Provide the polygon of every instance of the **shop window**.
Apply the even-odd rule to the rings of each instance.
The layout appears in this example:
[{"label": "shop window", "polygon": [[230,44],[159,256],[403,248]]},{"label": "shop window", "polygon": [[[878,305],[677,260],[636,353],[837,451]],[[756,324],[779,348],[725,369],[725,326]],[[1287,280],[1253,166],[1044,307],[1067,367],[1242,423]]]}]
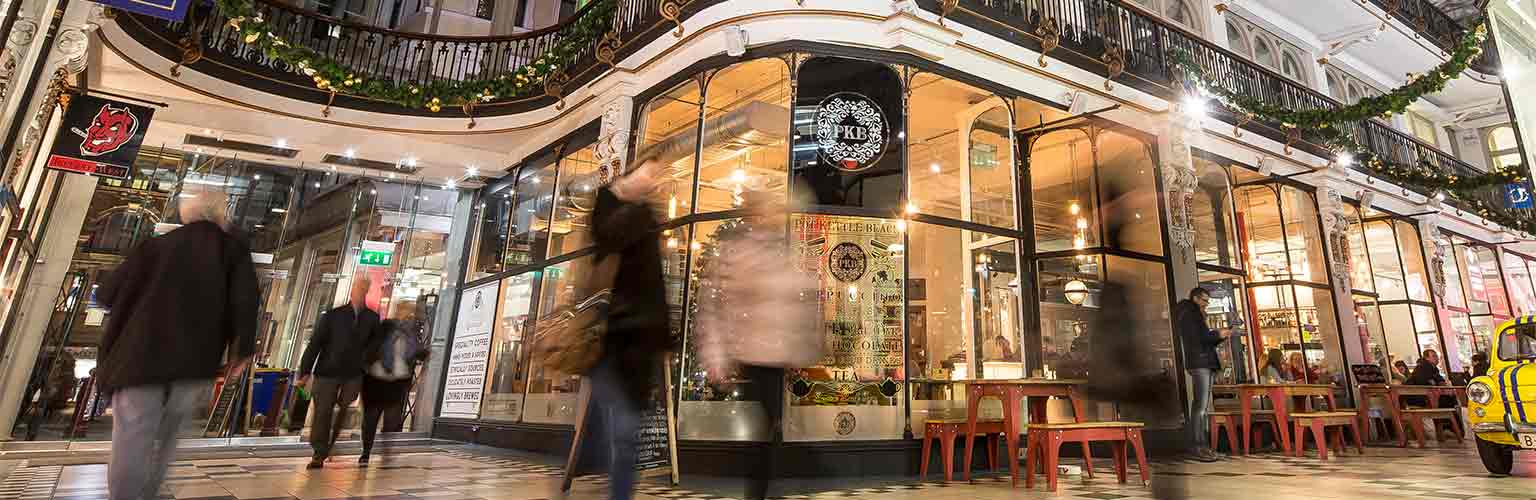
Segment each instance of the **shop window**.
[{"label": "shop window", "polygon": [[1441,270],[1445,287],[1443,296],[1444,306],[1458,310],[1468,310],[1467,296],[1464,289],[1464,282],[1457,255],[1447,255],[1442,261]]},{"label": "shop window", "polygon": [[[529,381],[521,418],[524,422],[554,424],[574,424],[577,419],[578,396],[582,382],[581,374],[562,373],[547,365],[541,356],[530,356],[527,375]],[[582,276],[590,270],[593,257],[587,256],[545,268],[542,272],[542,281],[539,288],[535,334],[529,345],[536,353],[541,342],[547,342],[565,320],[565,316],[582,297],[578,297],[576,289]]]},{"label": "shop window", "polygon": [[514,187],[509,197],[511,210],[510,216],[511,224],[504,257],[505,266],[509,267],[530,264],[544,257],[549,237],[549,219],[553,205],[554,191],[557,179],[557,166],[552,154],[528,163],[518,171]]},{"label": "shop window", "polygon": [[1489,292],[1485,275],[1489,272],[1487,268],[1492,265],[1492,273],[1497,276],[1497,263],[1493,262],[1485,263],[1479,259],[1475,247],[1464,240],[1453,239],[1453,251],[1448,261],[1454,261],[1457,267],[1461,270],[1459,288],[1464,290],[1466,307],[1472,315],[1487,315],[1493,313],[1490,303]]},{"label": "shop window", "polygon": [[785,194],[790,141],[786,137],[790,129],[790,84],[787,64],[779,58],[762,58],[725,68],[710,78],[705,98],[705,122],[703,128],[703,158],[699,165],[698,214],[739,208],[743,191],[765,191],[781,198]]},{"label": "shop window", "polygon": [[1345,211],[1350,221],[1347,237],[1349,244],[1350,257],[1351,285],[1354,290],[1366,292],[1377,292],[1377,288],[1375,282],[1369,248],[1365,234],[1365,224],[1358,205],[1346,204]]},{"label": "shop window", "polygon": [[1229,49],[1238,54],[1252,58],[1253,56],[1247,37],[1242,28],[1230,20],[1226,20],[1226,35]]},{"label": "shop window", "polygon": [[1493,315],[1506,317],[1510,315],[1510,303],[1501,270],[1500,263],[1493,248],[1478,246],[1473,248],[1468,257],[1468,263],[1475,262],[1482,271],[1483,280],[1490,311]]},{"label": "shop window", "polygon": [[1484,129],[1484,134],[1487,154],[1493,167],[1500,168],[1522,164],[1519,147],[1514,129],[1511,125],[1506,124]]},{"label": "shop window", "polygon": [[1527,266],[1527,260],[1519,255],[1505,251],[1503,260],[1504,268],[1511,305],[1515,316],[1523,316],[1536,313],[1536,291],[1533,291],[1530,273]]},{"label": "shop window", "polygon": [[[907,282],[907,323],[910,337],[907,379],[913,391],[913,418],[959,418],[965,415],[964,396],[954,393],[950,381],[978,378],[1013,378],[1025,376],[1020,319],[1018,260],[1013,239],[936,225],[915,223],[910,225],[909,278]],[[985,411],[1001,410],[989,405]]]},{"label": "shop window", "polygon": [[550,231],[550,256],[554,258],[592,245],[590,221],[601,182],[593,148],[589,145],[568,150],[559,162],[558,186]]},{"label": "shop window", "polygon": [[1133,251],[1158,256],[1163,255],[1161,216],[1156,191],[1149,188],[1157,185],[1156,170],[1150,143],[1116,130],[1101,130],[1097,138],[1097,161],[1099,185],[1099,200],[1106,247]]},{"label": "shop window", "polygon": [[1034,139],[1030,159],[1030,167],[1037,252],[1044,252],[1098,247],[1101,243],[1096,199],[1097,193],[1093,182],[1095,159],[1089,136],[1084,130],[1069,129],[1052,132]]},{"label": "shop window", "polygon": [[[1454,360],[1456,363],[1450,363],[1460,368],[1457,372],[1472,373],[1472,355],[1480,351],[1481,347],[1476,340],[1477,334],[1473,327],[1470,316],[1460,311],[1448,311],[1448,318],[1452,341],[1447,343],[1447,352],[1445,357],[1448,363]],[[1479,376],[1484,374],[1472,374],[1472,376]]]},{"label": "shop window", "polygon": [[1320,283],[1327,282],[1315,203],[1310,194],[1291,186],[1266,185],[1262,186],[1246,186],[1236,191],[1237,207],[1246,237],[1249,276],[1253,281],[1260,282],[1292,279]]},{"label": "shop window", "polygon": [[[904,81],[891,66],[882,63],[836,57],[815,57],[801,63],[797,69],[797,79],[791,176],[796,183],[797,201],[815,205],[868,209],[896,215],[905,209],[904,154],[907,137],[905,130]],[[835,120],[839,126],[821,126]]]},{"label": "shop window", "polygon": [[1346,91],[1342,82],[1336,75],[1337,74],[1331,69],[1325,72],[1329,93],[1335,100],[1346,101],[1347,97]]},{"label": "shop window", "polygon": [[1253,286],[1252,293],[1262,346],[1260,353],[1267,353],[1273,349],[1280,349],[1287,362],[1287,375],[1299,382],[1326,384],[1342,387],[1344,378],[1342,371],[1344,365],[1331,292],[1327,288],[1293,285]]},{"label": "shop window", "polygon": [[1214,330],[1228,328],[1232,330],[1232,336],[1216,349],[1224,369],[1215,375],[1217,383],[1236,384],[1254,382],[1252,339],[1249,334],[1247,293],[1243,278],[1238,275],[1205,270],[1200,271],[1200,286],[1210,293],[1211,300],[1206,312],[1207,326]]},{"label": "shop window", "polygon": [[1419,236],[1416,226],[1408,222],[1394,219],[1393,223],[1396,236],[1396,246],[1402,259],[1406,290],[1408,299],[1426,303],[1430,301],[1428,280],[1429,278],[1424,259],[1424,255]]},{"label": "shop window", "polygon": [[512,190],[508,188],[493,192],[483,192],[475,211],[475,230],[470,263],[468,279],[472,280],[500,272],[503,268],[503,257],[507,247],[512,209],[510,195]]},{"label": "shop window", "polygon": [[914,77],[910,102],[909,199],[922,213],[1009,229],[1014,228],[1015,198],[1011,115],[1001,99],[988,92],[935,75],[924,73]]},{"label": "shop window", "polygon": [[[892,245],[902,245],[902,231],[898,220],[799,214],[790,217],[792,255],[797,256],[796,268],[815,275],[819,283],[822,332],[828,350],[820,364],[792,371],[788,376],[789,397],[784,416],[784,436],[786,440],[855,439],[896,439],[904,433],[903,384],[899,383],[905,369],[902,323],[905,282],[904,252],[892,252]],[[838,414],[851,413],[858,425],[849,432],[833,428]]]},{"label": "shop window", "polygon": [[1352,104],[1358,102],[1363,96],[1361,87],[1354,82],[1350,82],[1346,84],[1346,103]]},{"label": "shop window", "polygon": [[481,418],[492,420],[518,421],[522,415],[523,394],[527,388],[527,363],[526,342],[532,337],[527,330],[531,327],[531,309],[537,273],[526,273],[501,280],[501,301],[493,328],[493,335],[485,393],[481,410]]},{"label": "shop window", "polygon": [[984,225],[1009,229],[1016,227],[1014,223],[1016,206],[1014,193],[1015,189],[1011,115],[1005,107],[995,107],[984,112],[971,123],[965,164],[970,171],[965,178],[968,184],[969,195],[966,201],[968,216],[966,220]]},{"label": "shop window", "polygon": [[1264,38],[1256,36],[1253,41],[1255,60],[1261,65],[1272,68],[1277,66],[1275,52]]},{"label": "shop window", "polygon": [[[756,402],[748,399],[740,389],[747,381],[740,373],[710,374],[698,359],[697,336],[701,334],[693,321],[700,306],[700,294],[719,288],[713,281],[722,271],[719,267],[719,246],[722,241],[745,234],[746,227],[740,218],[694,224],[691,229],[696,239],[690,246],[685,237],[666,240],[666,247],[685,247],[691,254],[688,307],[690,325],[684,345],[682,376],[680,384],[681,400],[678,410],[679,415],[678,432],[681,439],[731,440],[752,441],[772,438],[757,434],[767,419]],[[712,379],[722,380],[719,384],[710,383]]]},{"label": "shop window", "polygon": [[1037,259],[1041,323],[1040,328],[1043,350],[1043,366],[1063,378],[1087,378],[1091,366],[1090,349],[1094,322],[1099,319],[1102,309],[1099,293],[1102,289],[1102,258],[1099,254]]},{"label": "shop window", "polygon": [[699,117],[702,98],[697,81],[691,79],[649,101],[644,110],[642,130],[637,141],[639,148],[636,155],[637,160],[654,159],[664,165],[664,172],[653,199],[656,206],[663,207],[668,219],[688,215],[692,211],[695,147],[699,132]]},{"label": "shop window", "polygon": [[1355,312],[1358,331],[1359,336],[1367,362],[1382,367],[1384,373],[1391,373],[1393,365],[1388,357],[1380,307],[1373,297],[1358,294],[1353,296],[1356,307]]},{"label": "shop window", "polygon": [[1195,159],[1196,174],[1199,184],[1189,206],[1189,216],[1194,229],[1196,258],[1198,263],[1236,269],[1243,266],[1238,252],[1236,228],[1227,167],[1213,160],[1197,155]]},{"label": "shop window", "polygon": [[1439,147],[1439,141],[1434,122],[1422,114],[1411,111],[1406,113],[1411,133],[1421,141],[1432,146]]},{"label": "shop window", "polygon": [[1393,225],[1390,220],[1378,220],[1364,223],[1365,246],[1370,255],[1370,266],[1375,286],[1381,300],[1406,300],[1408,296],[1403,264],[1399,259]]}]

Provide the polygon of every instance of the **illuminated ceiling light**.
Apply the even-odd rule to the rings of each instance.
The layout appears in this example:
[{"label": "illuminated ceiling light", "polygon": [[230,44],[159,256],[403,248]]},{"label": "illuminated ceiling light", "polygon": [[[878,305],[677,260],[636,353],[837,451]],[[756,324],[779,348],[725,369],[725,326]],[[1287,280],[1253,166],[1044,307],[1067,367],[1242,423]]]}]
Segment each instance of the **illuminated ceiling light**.
[{"label": "illuminated ceiling light", "polygon": [[287,210],[283,208],[279,208],[275,207],[270,210],[272,213],[283,214],[287,213]]},{"label": "illuminated ceiling light", "polygon": [[534,177],[529,181],[533,184],[538,184],[541,182],[540,178],[536,177]]},{"label": "illuminated ceiling light", "polygon": [[456,188],[456,181],[452,178],[446,178],[444,186],[449,189],[453,189]]},{"label": "illuminated ceiling light", "polygon": [[929,168],[931,172],[936,173],[941,173],[942,171],[941,165],[937,162],[933,162],[935,163],[930,164]]},{"label": "illuminated ceiling light", "polygon": [[1191,118],[1198,120],[1203,120],[1209,114],[1208,104],[1205,98],[1197,95],[1187,95],[1181,103],[1182,111]]},{"label": "illuminated ceiling light", "polygon": [[316,187],[317,189],[321,187],[320,183],[318,181],[313,183],[315,189]]},{"label": "illuminated ceiling light", "polygon": [[197,198],[197,194],[185,193],[180,193],[178,198],[187,199],[192,199]]},{"label": "illuminated ceiling light", "polygon": [[478,176],[479,171],[477,166],[469,166],[465,168],[465,175],[468,177],[474,177]]},{"label": "illuminated ceiling light", "polygon": [[907,228],[907,224],[905,220],[897,220],[896,226],[899,232],[905,232]]},{"label": "illuminated ceiling light", "polygon": [[1086,241],[1085,237],[1081,235],[1074,236],[1073,243],[1074,249],[1078,249],[1080,250],[1086,248]]},{"label": "illuminated ceiling light", "polygon": [[406,166],[414,168],[417,166],[418,162],[417,158],[413,157],[407,157],[403,162]]},{"label": "illuminated ceiling light", "polygon": [[203,135],[211,135],[214,133],[213,130],[205,128],[202,132],[203,132]]},{"label": "illuminated ceiling light", "polygon": [[257,180],[257,181],[261,180],[261,175],[259,174],[254,174],[253,176],[253,180]]},{"label": "illuminated ceiling light", "polygon": [[1081,208],[1078,202],[1075,200],[1070,203],[1069,209],[1069,213],[1072,215],[1077,215],[1081,212]]},{"label": "illuminated ceiling light", "polygon": [[1073,305],[1080,305],[1085,302],[1089,291],[1087,286],[1083,281],[1074,279],[1066,283],[1063,289],[1066,300]]},{"label": "illuminated ceiling light", "polygon": [[388,176],[389,179],[394,179],[396,178],[396,174],[392,173],[388,174]]},{"label": "illuminated ceiling light", "polygon": [[675,238],[668,238],[666,242],[667,248],[672,249],[677,248],[678,244],[678,240]]},{"label": "illuminated ceiling light", "polygon": [[732,181],[738,184],[744,183],[746,180],[746,172],[742,169],[735,169],[732,173]]}]

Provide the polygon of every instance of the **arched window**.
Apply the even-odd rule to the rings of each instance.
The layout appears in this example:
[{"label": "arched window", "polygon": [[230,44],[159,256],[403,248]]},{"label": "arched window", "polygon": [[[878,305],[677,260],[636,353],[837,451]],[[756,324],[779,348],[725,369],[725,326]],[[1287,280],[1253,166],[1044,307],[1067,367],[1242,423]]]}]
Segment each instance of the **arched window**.
[{"label": "arched window", "polygon": [[1344,85],[1335,72],[1331,71],[1326,71],[1326,78],[1330,95],[1334,98],[1341,101],[1346,100]]},{"label": "arched window", "polygon": [[1247,37],[1242,28],[1230,20],[1226,20],[1226,33],[1229,49],[1234,52],[1245,56],[1252,57],[1252,52],[1247,41]]},{"label": "arched window", "polygon": [[1351,103],[1358,102],[1363,96],[1360,86],[1353,82],[1349,82],[1347,85],[1346,98],[1347,96],[1346,102]]},{"label": "arched window", "polygon": [[1254,58],[1260,64],[1267,67],[1273,68],[1277,66],[1275,52],[1264,38],[1260,37],[1255,37],[1253,41],[1254,53]]},{"label": "arched window", "polygon": [[1513,126],[1505,124],[1484,129],[1485,141],[1491,166],[1497,168],[1514,165],[1521,163],[1519,147]]},{"label": "arched window", "polygon": [[1300,63],[1297,57],[1289,51],[1282,52],[1281,65],[1281,71],[1284,75],[1302,83],[1307,83],[1307,79]]},{"label": "arched window", "polygon": [[1196,24],[1196,19],[1188,4],[1183,0],[1167,0],[1163,12],[1166,17],[1174,22],[1187,27],[1194,27]]}]

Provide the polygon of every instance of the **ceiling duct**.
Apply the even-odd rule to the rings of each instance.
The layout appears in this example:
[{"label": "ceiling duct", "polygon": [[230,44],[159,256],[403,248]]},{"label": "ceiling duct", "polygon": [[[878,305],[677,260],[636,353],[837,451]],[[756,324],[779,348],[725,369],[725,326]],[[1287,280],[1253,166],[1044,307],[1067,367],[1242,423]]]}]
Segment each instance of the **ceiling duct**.
[{"label": "ceiling duct", "polygon": [[[703,150],[703,164],[719,163],[749,152],[753,148],[773,146],[783,142],[789,130],[788,111],[780,106],[760,101],[753,101],[733,111],[706,120],[703,127],[703,136],[706,146]],[[696,150],[698,137],[690,128],[678,132],[658,142],[636,156],[641,160],[653,159],[671,167],[674,173],[682,169],[691,171],[692,165],[676,165],[679,161],[690,157]]]},{"label": "ceiling duct", "polygon": [[416,167],[411,167],[401,163],[394,163],[333,154],[327,154],[322,159],[323,163],[340,166],[352,167],[382,172],[412,174],[416,173],[420,168]]},{"label": "ceiling duct", "polygon": [[271,158],[279,158],[292,159],[296,158],[300,151],[296,149],[276,147],[269,145],[222,139],[203,135],[189,134],[184,137],[184,145],[191,146],[214,148],[227,151],[245,152]]}]

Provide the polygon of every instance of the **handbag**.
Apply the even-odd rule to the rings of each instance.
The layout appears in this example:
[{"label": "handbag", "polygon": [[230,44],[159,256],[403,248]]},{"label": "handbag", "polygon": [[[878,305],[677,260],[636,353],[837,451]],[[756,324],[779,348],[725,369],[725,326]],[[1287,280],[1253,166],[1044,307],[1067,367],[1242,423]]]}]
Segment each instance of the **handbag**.
[{"label": "handbag", "polygon": [[603,354],[602,341],[608,327],[608,317],[612,307],[613,285],[620,258],[616,253],[597,258],[583,285],[577,288],[577,292],[587,292],[586,296],[567,310],[559,312],[548,340],[542,343],[541,351],[548,367],[565,374],[584,374],[594,366]]}]

